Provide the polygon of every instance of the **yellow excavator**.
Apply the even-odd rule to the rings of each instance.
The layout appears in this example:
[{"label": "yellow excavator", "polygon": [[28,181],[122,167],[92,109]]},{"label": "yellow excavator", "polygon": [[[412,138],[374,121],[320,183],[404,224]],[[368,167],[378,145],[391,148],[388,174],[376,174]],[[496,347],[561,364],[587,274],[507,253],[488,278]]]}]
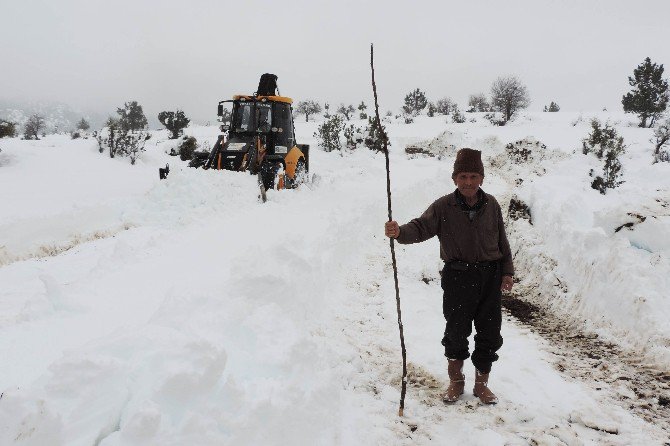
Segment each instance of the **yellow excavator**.
[{"label": "yellow excavator", "polygon": [[[222,122],[220,128],[222,132],[215,143],[203,168],[221,170],[246,171],[258,176],[263,198],[267,189],[294,188],[307,180],[309,169],[309,145],[296,143],[292,112],[292,99],[278,94],[276,75],[267,73],[261,76],[257,92],[253,95],[235,95],[232,100],[219,101],[217,114]],[[223,123],[224,107],[225,103],[232,103],[232,110],[229,123]]]}]

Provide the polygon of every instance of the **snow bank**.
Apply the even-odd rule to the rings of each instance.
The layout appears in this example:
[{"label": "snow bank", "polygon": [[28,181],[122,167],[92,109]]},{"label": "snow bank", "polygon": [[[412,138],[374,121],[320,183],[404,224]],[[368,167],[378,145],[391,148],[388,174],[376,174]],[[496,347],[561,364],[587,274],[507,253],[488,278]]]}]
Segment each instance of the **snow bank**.
[{"label": "snow bank", "polygon": [[[533,179],[520,187],[518,193],[531,208],[534,227],[528,227],[524,221],[513,224],[518,247],[525,252],[517,258],[523,266],[528,286],[538,287],[536,301],[571,318],[585,327],[639,355],[647,364],[667,370],[670,366],[670,328],[667,323],[670,312],[668,293],[670,288],[668,238],[668,211],[659,203],[667,203],[669,183],[663,181],[670,171],[670,166],[658,165],[639,168],[625,164],[625,184],[603,196],[591,188],[585,175],[593,161],[584,155],[576,154],[569,159],[555,163],[545,176]],[[644,179],[650,175],[657,180],[655,189],[641,195],[637,178]],[[575,181],[575,173],[581,173],[582,181]],[[644,221],[640,222],[636,215],[643,215]]]},{"label": "snow bank", "polygon": [[[321,181],[295,191],[270,191],[268,204],[259,205],[256,182],[246,174],[193,170],[164,153],[171,144],[154,134],[136,165],[98,153],[94,142],[50,136],[41,141],[3,141],[0,187],[13,193],[1,196],[0,237],[1,252],[0,353],[8,367],[0,369],[0,443],[34,444],[376,444],[460,441],[483,444],[602,441],[605,430],[617,430],[621,444],[634,443],[658,433],[620,408],[603,408],[596,395],[554,373],[538,339],[507,321],[497,383],[504,404],[494,409],[478,408],[471,396],[451,412],[438,401],[446,376],[442,354],[438,247],[435,240],[418,246],[397,247],[411,365],[419,385],[409,388],[408,413],[422,421],[416,433],[395,418],[399,382],[397,329],[386,239],[380,233],[386,214],[384,157],[370,152],[324,153],[313,147],[311,164]],[[626,125],[625,117],[614,117],[631,149],[624,162],[627,184],[603,197],[589,187],[588,169],[595,161],[573,152],[588,131],[588,116],[546,113],[525,115],[503,128],[484,123],[444,124],[443,118],[419,118],[414,125],[390,124],[394,218],[404,222],[422,212],[437,197],[451,191],[452,150],[441,158],[406,159],[404,144],[465,145],[483,149],[488,171],[484,186],[505,204],[514,193],[531,206],[533,222],[508,222],[519,275],[529,298],[622,345],[638,349],[646,362],[667,360],[668,265],[666,165],[651,166],[647,132]],[[506,162],[505,144],[530,138],[547,146],[529,165]],[[297,126],[297,141],[313,144],[317,122]],[[215,138],[216,129],[195,127],[188,132],[204,140]],[[170,162],[170,177],[159,182],[156,168]]]},{"label": "snow bank", "polygon": [[[665,370],[670,369],[670,328],[666,322],[670,316],[669,281],[670,262],[668,247],[670,231],[670,165],[663,163],[652,165],[652,129],[639,129],[633,116],[620,113],[597,112],[593,113],[559,113],[523,114],[504,127],[493,127],[479,123],[452,124],[437,137],[413,143],[450,161],[457,147],[469,146],[482,150],[490,171],[499,174],[506,182],[498,197],[504,207],[515,194],[531,208],[532,226],[525,220],[507,222],[519,277],[527,298],[543,307],[559,313],[581,328],[597,333],[635,355],[648,366]],[[581,141],[591,131],[590,123],[593,118],[610,123],[624,137],[628,152],[622,157],[625,184],[603,196],[590,187],[589,169],[599,170],[601,166],[596,157],[581,154]],[[531,153],[527,160],[513,160],[505,148],[510,143]],[[485,191],[491,178],[488,174],[483,187]]]}]

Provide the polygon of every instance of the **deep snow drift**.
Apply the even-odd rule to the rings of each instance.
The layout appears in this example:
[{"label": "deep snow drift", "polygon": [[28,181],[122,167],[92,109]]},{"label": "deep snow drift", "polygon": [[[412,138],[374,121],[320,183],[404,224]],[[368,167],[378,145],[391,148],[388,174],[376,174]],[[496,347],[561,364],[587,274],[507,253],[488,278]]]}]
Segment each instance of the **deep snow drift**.
[{"label": "deep snow drift", "polygon": [[[351,153],[324,153],[314,146],[315,123],[296,123],[298,141],[312,144],[311,168],[319,180],[296,191],[270,191],[268,203],[260,204],[255,179],[245,174],[196,170],[165,154],[171,146],[163,132],[155,132],[137,165],[98,153],[96,142],[52,135],[41,141],[0,140],[0,252],[0,392],[0,444],[136,445],[163,444],[400,444],[465,442],[469,444],[664,444],[668,434],[554,370],[545,342],[508,318],[504,323],[501,360],[495,364],[490,384],[502,401],[495,407],[482,407],[469,393],[473,370],[468,364],[466,396],[455,406],[444,406],[439,398],[446,382],[446,364],[440,343],[443,328],[437,240],[397,248],[411,379],[404,421],[397,418],[400,366],[394,296],[387,241],[381,229],[386,218],[384,157],[361,149]],[[455,148],[469,146],[483,150],[487,172],[484,188],[505,206],[514,194],[531,206],[532,220],[507,221],[520,281],[530,300],[561,315],[581,329],[591,331],[639,355],[642,364],[670,370],[668,206],[670,164],[651,165],[651,130],[634,128],[633,119],[626,115],[546,113],[523,115],[506,127],[493,127],[480,117],[466,124],[445,124],[444,117],[420,118],[413,124],[390,123],[394,217],[402,223],[422,212],[435,198],[454,189],[450,177]],[[625,184],[603,196],[589,187],[588,169],[597,167],[596,159],[580,154],[580,141],[589,131],[589,118],[596,115],[613,123],[629,145],[623,161]],[[523,140],[540,142],[531,162],[517,165],[505,157],[505,144]],[[407,144],[429,147],[441,156],[409,159],[403,150]],[[208,146],[216,137],[215,128],[199,127],[188,130]],[[161,183],[155,170],[169,161],[171,175]],[[629,221],[637,223],[615,233],[616,228]]]}]

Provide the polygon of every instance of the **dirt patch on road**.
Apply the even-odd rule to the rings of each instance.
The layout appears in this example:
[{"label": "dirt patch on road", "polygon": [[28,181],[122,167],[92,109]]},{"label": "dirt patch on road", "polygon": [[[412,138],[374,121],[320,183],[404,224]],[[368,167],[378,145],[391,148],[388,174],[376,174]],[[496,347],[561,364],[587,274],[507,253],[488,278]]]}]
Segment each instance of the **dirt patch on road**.
[{"label": "dirt patch on road", "polygon": [[629,410],[649,422],[658,425],[670,434],[670,371],[655,370],[641,365],[641,360],[629,352],[625,352],[611,343],[603,341],[595,334],[581,332],[571,324],[522,299],[522,293],[517,292],[503,297],[502,304],[507,313],[550,342],[550,352],[555,356],[554,367],[566,375],[578,379],[593,389],[602,393],[604,398],[609,397],[617,404]]},{"label": "dirt patch on road", "polygon": [[502,298],[502,305],[510,314],[523,323],[528,324],[532,322],[538,317],[542,318],[544,316],[544,312],[540,308],[533,304],[505,294]]}]

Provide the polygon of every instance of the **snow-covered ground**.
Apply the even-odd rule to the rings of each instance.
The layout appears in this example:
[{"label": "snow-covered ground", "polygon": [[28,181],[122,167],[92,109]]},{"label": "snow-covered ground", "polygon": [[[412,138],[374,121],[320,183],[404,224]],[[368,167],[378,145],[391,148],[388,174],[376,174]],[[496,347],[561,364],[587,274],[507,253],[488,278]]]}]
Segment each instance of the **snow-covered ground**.
[{"label": "snow-covered ground", "polygon": [[[481,407],[469,392],[474,371],[468,363],[466,397],[449,407],[439,400],[447,380],[441,340],[443,328],[437,240],[397,248],[405,332],[411,374],[404,420],[397,417],[401,367],[392,276],[383,225],[386,216],[384,156],[360,150],[342,155],[317,150],[313,135],[318,123],[296,122],[298,141],[313,144],[310,165],[319,180],[296,191],[270,191],[268,203],[259,204],[256,182],[247,174],[194,170],[169,155],[165,132],[156,132],[136,165],[98,153],[96,142],[52,135],[40,141],[0,140],[0,416],[0,444],[68,445],[299,444],[665,444],[670,434],[654,423],[644,421],[584,383],[556,370],[547,342],[510,317],[504,321],[501,360],[495,364],[490,384],[501,400],[496,407]],[[390,123],[394,218],[403,222],[420,214],[434,199],[454,189],[450,177],[456,147],[481,148],[486,160],[485,190],[497,196],[505,207],[514,194],[531,206],[532,220],[507,221],[523,297],[580,329],[617,345],[646,367],[670,371],[670,241],[670,163],[651,164],[651,130],[636,128],[632,116],[603,113],[541,113],[523,115],[506,127],[493,127],[479,115],[474,123],[446,124],[444,117],[420,118],[413,124]],[[604,196],[590,188],[589,169],[598,167],[594,157],[581,154],[581,140],[590,131],[589,120],[595,116],[616,126],[629,148],[623,160],[625,184]],[[513,164],[505,154],[505,144],[524,140],[535,146],[531,163]],[[403,150],[407,144],[429,147],[442,156],[408,159]],[[209,143],[217,137],[215,127],[194,127],[188,132]],[[169,179],[159,182],[157,168],[170,162]],[[616,228],[630,221],[636,225],[615,232]]]}]

